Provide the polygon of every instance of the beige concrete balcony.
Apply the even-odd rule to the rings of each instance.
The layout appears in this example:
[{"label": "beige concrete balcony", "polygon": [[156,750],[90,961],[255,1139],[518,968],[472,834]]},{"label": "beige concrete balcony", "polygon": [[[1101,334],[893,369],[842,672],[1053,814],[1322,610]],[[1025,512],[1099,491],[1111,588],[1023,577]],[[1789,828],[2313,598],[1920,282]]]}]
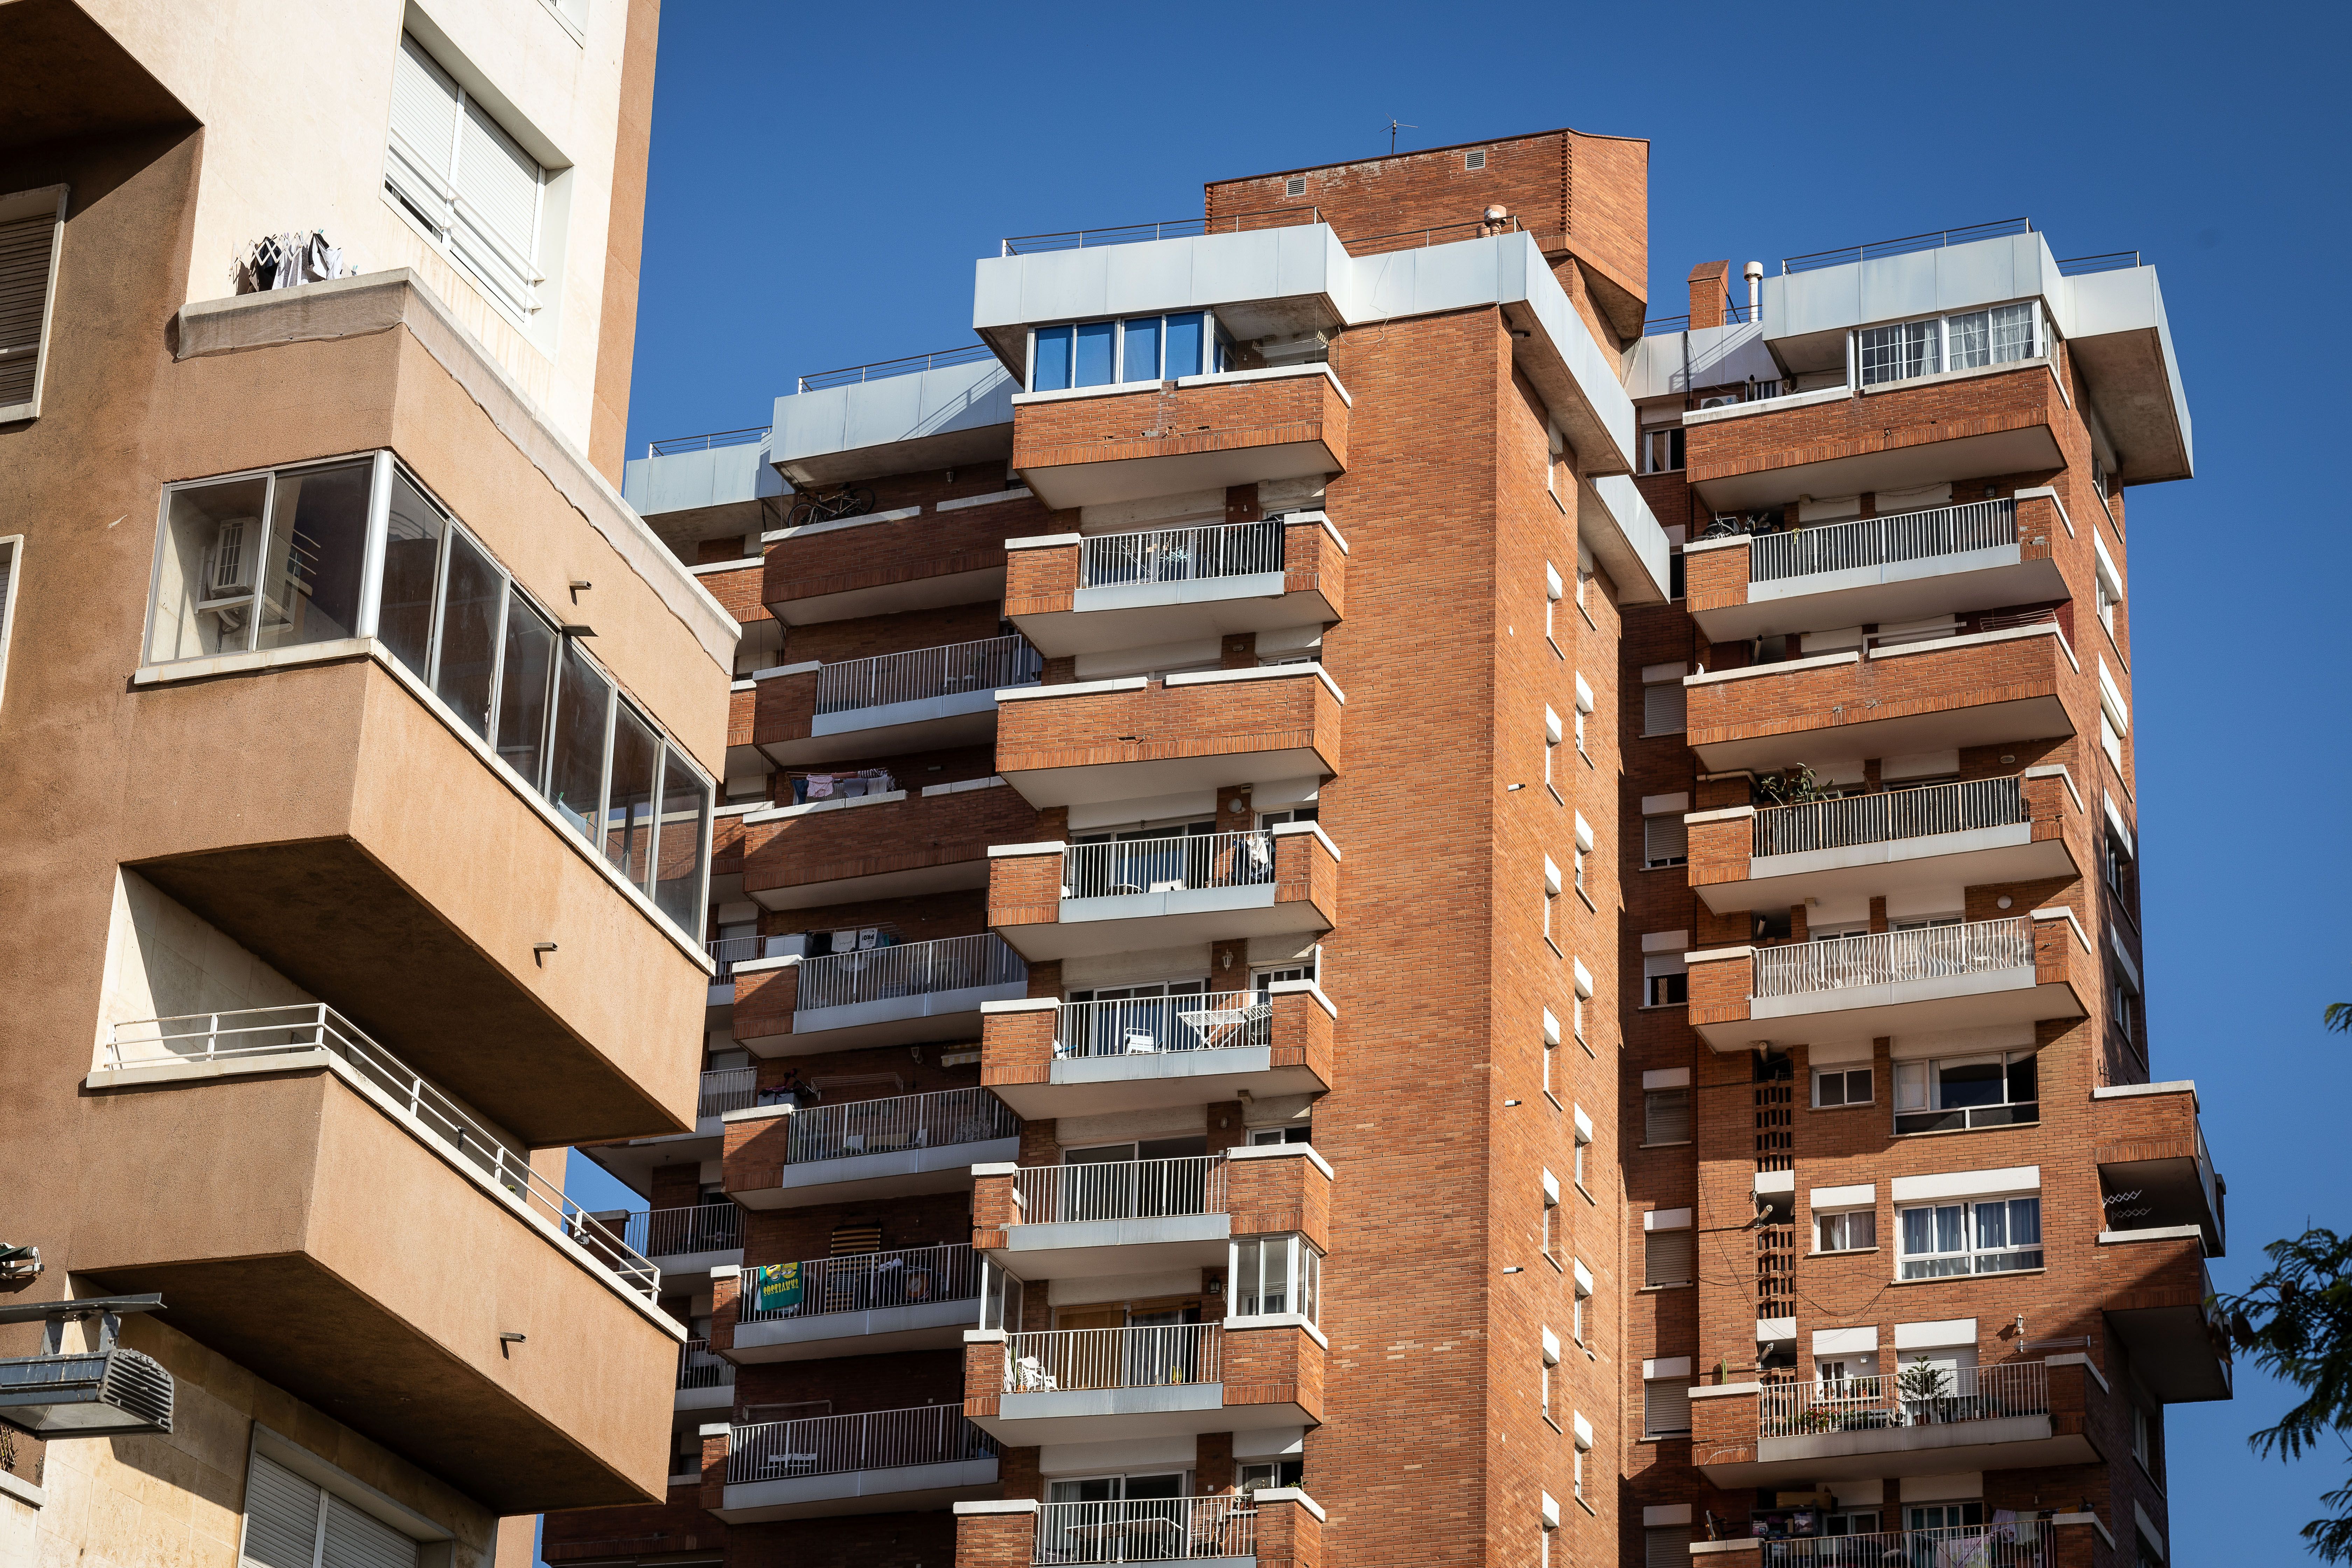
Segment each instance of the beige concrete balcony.
[{"label": "beige concrete balcony", "polygon": [[1818,1042],[2084,1016],[2099,972],[2095,953],[2069,909],[2055,906],[2016,918],[1918,928],[1814,942],[1713,950],[1687,954],[1689,1024],[1718,1052],[1745,1052],[1760,1040]]},{"label": "beige concrete balcony", "polygon": [[1273,780],[1330,775],[1339,771],[1342,693],[1318,664],[1171,674],[1162,681],[1141,677],[1048,685],[1005,694],[997,726],[997,773],[1039,807],[1161,795]]},{"label": "beige concrete balcony", "polygon": [[1347,546],[1325,513],[1312,510],[1257,521],[1094,535],[1057,534],[1009,541],[1006,614],[1041,652],[1055,657],[1212,639],[1226,635],[1336,623],[1343,617]]},{"label": "beige concrete balcony", "polygon": [[1927,1373],[1885,1373],[1828,1381],[1702,1385],[1692,1388],[1692,1461],[1713,1485],[1725,1488],[1769,1487],[1837,1480],[2098,1463],[2103,1457],[2089,1436],[2089,1401],[2111,1398],[2105,1381],[2084,1355],[1951,1368],[1927,1363]]},{"label": "beige concrete balcony", "polygon": [[980,1330],[967,1336],[965,1415],[1007,1446],[1100,1441],[1320,1424],[1325,1347],[1319,1332],[1300,1322],[1236,1330],[1208,1323],[1021,1332]]},{"label": "beige concrete balcony", "polygon": [[1005,941],[1033,962],[1265,935],[1312,935],[1329,931],[1337,922],[1339,854],[1318,823],[1297,823],[1259,830],[1084,844],[999,845],[991,849],[990,921]]},{"label": "beige concrete balcony", "polygon": [[730,1525],[791,1520],[928,1510],[992,1494],[999,1476],[998,1447],[992,1437],[966,1420],[959,1405],[948,1404],[730,1427],[722,1501],[713,1511]]},{"label": "beige concrete balcony", "polygon": [[524,1151],[330,1012],[304,1008],[121,1026],[89,1083],[109,1139],[110,1181],[88,1188],[73,1225],[78,1272],[120,1292],[162,1292],[173,1328],[433,1473],[467,1476],[469,1493],[503,1513],[660,1500],[681,1330],[658,1306],[658,1268],[533,1169]]},{"label": "beige concrete balcony", "polygon": [[1687,815],[1689,881],[1715,913],[1762,909],[1785,910],[1812,900],[1869,899],[1934,886],[1977,886],[2081,876],[2066,835],[2084,811],[2064,765],[2048,765],[2017,775],[1886,790],[1780,806],[1736,807]]},{"label": "beige concrete balcony", "polygon": [[983,1008],[982,1083],[1028,1120],[1226,1102],[1246,1091],[1256,1098],[1327,1092],[1332,1085],[1337,1009],[1312,982],[1283,982],[1266,989],[1076,1003],[1034,998],[992,1004]]},{"label": "beige concrete balcony", "polygon": [[2055,620],[2044,619],[1933,640],[1866,647],[1685,678],[1687,741],[1706,771],[1774,770],[1826,756],[1896,756],[2074,734],[2077,730],[2062,694],[2081,667]]}]

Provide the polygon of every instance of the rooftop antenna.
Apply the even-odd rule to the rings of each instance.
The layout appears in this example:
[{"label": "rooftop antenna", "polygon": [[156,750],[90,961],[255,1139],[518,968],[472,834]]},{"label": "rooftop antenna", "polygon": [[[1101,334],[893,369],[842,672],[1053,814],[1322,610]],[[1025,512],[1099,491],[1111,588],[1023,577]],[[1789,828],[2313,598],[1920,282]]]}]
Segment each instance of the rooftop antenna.
[{"label": "rooftop antenna", "polygon": [[1419,126],[1405,122],[1401,122],[1392,118],[1390,124],[1391,144],[1390,154],[1393,155],[1396,151],[1397,133],[1400,129],[1419,129]]}]

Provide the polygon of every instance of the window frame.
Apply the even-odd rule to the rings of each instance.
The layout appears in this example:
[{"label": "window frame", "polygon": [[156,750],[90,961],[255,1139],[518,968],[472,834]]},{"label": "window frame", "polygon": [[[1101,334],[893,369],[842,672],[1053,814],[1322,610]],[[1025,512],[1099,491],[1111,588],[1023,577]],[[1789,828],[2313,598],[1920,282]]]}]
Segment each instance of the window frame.
[{"label": "window frame", "polygon": [[[1901,1205],[1895,1209],[1895,1254],[1897,1280],[1980,1278],[2038,1270],[2046,1267],[2047,1243],[2042,1224],[2040,1192],[2000,1194],[1976,1194],[1947,1200]],[[1963,1244],[1954,1250],[1941,1247],[1916,1253],[1908,1248],[1906,1218],[1914,1214],[1927,1214],[1931,1226],[1937,1225],[1935,1215],[1948,1208],[1959,1211]],[[2013,1205],[2033,1205],[2034,1242],[2028,1247],[2007,1243],[1996,1248],[1979,1246],[1981,1210],[1996,1205],[2002,1206],[2004,1234],[2014,1226]],[[2010,1267],[1981,1267],[1982,1259],[2030,1256],[2032,1260]],[[1938,1268],[1935,1265],[1964,1261],[1966,1268]],[[1914,1272],[1915,1259],[1921,1266]]]},{"label": "window frame", "polygon": [[[1891,1109],[1895,1136],[1912,1136],[2040,1124],[2039,1050],[2029,1047],[1895,1061],[1892,1065]],[[1997,1064],[2000,1067],[2001,1100],[1979,1104],[1948,1106],[1941,1103],[1944,1068]],[[2021,1066],[2029,1069],[2034,1079],[2033,1099],[2013,1098]],[[1927,1098],[1918,1105],[1906,1104],[1907,1077],[1919,1075]],[[1905,1126],[1906,1120],[1948,1119],[1957,1113],[1960,1119],[1958,1125]],[[2010,1113],[2022,1108],[2035,1109],[2031,1121]]]},{"label": "window frame", "polygon": [[49,214],[50,230],[37,339],[33,344],[34,366],[31,394],[26,401],[0,405],[0,424],[37,419],[40,415],[54,333],[54,313],[70,188],[66,183],[0,193],[0,225],[30,222]]},{"label": "window frame", "polygon": [[[510,125],[508,119],[465,83],[466,73],[450,68],[436,50],[404,25],[401,36],[449,80],[457,94],[453,127],[451,164],[449,171],[426,170],[419,150],[410,147],[404,155],[394,145],[395,137],[404,143],[395,124],[388,121],[385,129],[385,170],[377,188],[383,200],[445,260],[475,282],[495,310],[527,331],[534,331],[548,305],[543,288],[550,277],[540,268],[546,251],[550,184],[564,171],[551,167]],[[470,105],[529,159],[535,174],[529,255],[499,258],[501,261],[520,261],[515,289],[486,274],[456,239],[463,220],[456,215],[458,205],[471,205],[457,194],[453,174],[462,160],[463,136]],[[396,155],[451,194],[440,197],[452,216],[446,228],[420,211],[396,188],[391,168]],[[509,242],[486,226],[471,226],[496,251],[509,247]]]},{"label": "window frame", "polygon": [[0,587],[0,705],[5,705],[8,667],[23,572],[26,535],[18,533],[0,536],[0,581],[5,581],[5,587]]},{"label": "window frame", "polygon": [[[1817,1110],[1839,1110],[1874,1105],[1875,1072],[1874,1064],[1861,1065],[1840,1064],[1811,1069],[1812,1086],[1811,1108]],[[1823,1098],[1823,1089],[1826,1080],[1838,1079],[1841,1098],[1833,1101]],[[1857,1075],[1864,1079],[1869,1092],[1860,1099],[1852,1098],[1853,1080]]]},{"label": "window frame", "polygon": [[[1813,1256],[1832,1256],[1874,1251],[1878,1246],[1875,1229],[1875,1203],[1813,1211]],[[1851,1227],[1856,1220],[1864,1222],[1869,1232],[1869,1241],[1856,1244],[1850,1235],[1841,1237],[1843,1245],[1834,1247],[1824,1245],[1831,1226]]]},{"label": "window frame", "polygon": [[[1979,316],[1986,318],[1986,360],[1981,363],[1959,366],[1958,371],[1990,370],[2050,358],[2054,345],[2054,331],[2039,296],[1990,302],[1965,310],[1869,323],[1848,330],[1848,388],[1895,385],[1952,372],[1952,322]],[[2022,308],[2028,311],[2027,353],[1999,359],[1991,358],[1995,338],[1994,313]],[[1889,374],[1873,374],[1872,356],[1885,347],[1895,350],[1897,367],[1910,362],[1911,333],[1921,328],[1928,329],[1917,341],[1932,350],[1934,363]],[[1901,334],[1889,344],[1875,344],[1867,341],[1874,334]]]},{"label": "window frame", "polygon": [[[1228,1241],[1226,1300],[1229,1320],[1300,1322],[1319,1331],[1319,1312],[1322,1292],[1320,1273],[1324,1254],[1300,1231],[1277,1231],[1233,1236]],[[1239,1307],[1244,1299],[1242,1253],[1244,1247],[1255,1247],[1259,1262],[1255,1289],[1250,1293],[1261,1300],[1265,1298],[1266,1243],[1282,1242],[1286,1268],[1285,1307],[1278,1311],[1243,1312]]]},{"label": "window frame", "polygon": [[[1230,373],[1233,340],[1213,309],[1204,308],[1195,310],[1178,310],[1139,312],[1131,316],[1072,318],[1034,324],[1027,329],[1022,392],[1028,395],[1112,394],[1123,388],[1144,388],[1171,380],[1181,381]],[[1202,318],[1202,369],[1173,377],[1166,375],[1170,320],[1195,316]],[[1097,325],[1109,325],[1112,354],[1109,381],[1078,384],[1076,334],[1080,329]],[[1063,331],[1071,332],[1070,380],[1062,387],[1037,387],[1038,342],[1040,334]],[[1157,376],[1130,378],[1127,373],[1128,323],[1150,321],[1159,322],[1156,337]]]}]

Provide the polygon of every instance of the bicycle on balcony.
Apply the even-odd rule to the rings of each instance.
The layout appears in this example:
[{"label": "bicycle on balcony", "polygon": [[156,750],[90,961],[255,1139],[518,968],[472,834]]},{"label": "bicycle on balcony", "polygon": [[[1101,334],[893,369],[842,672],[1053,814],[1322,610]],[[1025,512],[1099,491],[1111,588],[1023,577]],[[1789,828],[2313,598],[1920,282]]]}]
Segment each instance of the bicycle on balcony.
[{"label": "bicycle on balcony", "polygon": [[830,494],[803,493],[786,513],[787,526],[794,528],[868,514],[877,510],[875,494],[869,489],[849,486]]}]

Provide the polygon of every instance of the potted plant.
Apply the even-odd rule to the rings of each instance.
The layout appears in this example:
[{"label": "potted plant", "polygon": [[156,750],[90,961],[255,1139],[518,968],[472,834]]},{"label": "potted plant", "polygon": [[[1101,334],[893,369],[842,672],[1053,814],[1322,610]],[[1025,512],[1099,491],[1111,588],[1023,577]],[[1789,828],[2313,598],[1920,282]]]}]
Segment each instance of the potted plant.
[{"label": "potted plant", "polygon": [[1898,1375],[1898,1393],[1916,1418],[1924,1421],[1933,1419],[1940,1410],[1942,1402],[1953,1393],[1954,1381],[1948,1370],[1935,1363],[1921,1361],[1904,1365]]}]

